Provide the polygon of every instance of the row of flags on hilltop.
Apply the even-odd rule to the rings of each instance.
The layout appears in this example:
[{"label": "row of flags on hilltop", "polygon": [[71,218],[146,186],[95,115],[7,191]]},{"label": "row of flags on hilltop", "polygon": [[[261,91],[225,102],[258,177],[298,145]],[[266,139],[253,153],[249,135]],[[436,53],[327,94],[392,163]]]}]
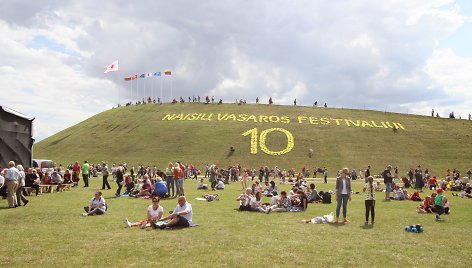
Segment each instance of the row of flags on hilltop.
[{"label": "row of flags on hilltop", "polygon": [[[129,81],[136,80],[139,78],[147,78],[156,76],[160,77],[162,74],[163,73],[165,75],[170,75],[172,74],[171,70],[166,70],[162,72],[161,71],[150,73],[144,73],[140,75],[137,75],[137,74],[125,77],[124,78],[125,81]],[[118,59],[111,64],[106,66],[105,67],[104,73],[112,72],[120,70],[119,69]]]},{"label": "row of flags on hilltop", "polygon": [[159,77],[163,74],[162,73],[165,75],[170,75],[172,74],[171,70],[167,70],[163,72],[160,71],[152,73],[144,73],[138,76],[137,74],[125,77],[124,78],[125,81],[129,81],[136,80],[139,78],[144,78],[155,77],[155,76]]}]

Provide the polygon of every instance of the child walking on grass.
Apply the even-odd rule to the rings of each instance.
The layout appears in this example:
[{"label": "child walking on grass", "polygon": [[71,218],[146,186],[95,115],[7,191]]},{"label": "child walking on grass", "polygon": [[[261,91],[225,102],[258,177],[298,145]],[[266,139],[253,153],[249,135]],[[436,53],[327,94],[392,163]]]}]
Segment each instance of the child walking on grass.
[{"label": "child walking on grass", "polygon": [[437,194],[434,200],[434,202],[436,210],[436,221],[437,221],[441,220],[440,216],[444,213],[444,205],[447,201],[446,197],[443,196],[443,190],[444,189],[440,188],[437,190]]}]

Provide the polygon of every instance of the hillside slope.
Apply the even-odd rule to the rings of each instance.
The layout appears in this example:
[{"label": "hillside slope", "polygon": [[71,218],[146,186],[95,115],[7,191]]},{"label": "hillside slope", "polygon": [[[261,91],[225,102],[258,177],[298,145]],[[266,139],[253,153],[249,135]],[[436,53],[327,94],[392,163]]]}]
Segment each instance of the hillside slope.
[{"label": "hillside slope", "polygon": [[[133,164],[155,164],[162,169],[170,161],[182,160],[203,169],[204,163],[215,163],[221,166],[239,163],[245,167],[275,166],[299,169],[303,166],[309,168],[327,166],[331,173],[343,166],[351,168],[363,168],[370,163],[376,173],[389,164],[399,167],[401,174],[405,173],[406,169],[421,164],[441,176],[447,168],[458,168],[465,173],[472,165],[470,153],[472,122],[465,120],[455,120],[422,116],[344,109],[262,105],[210,104],[186,103],[182,104],[144,105],[115,108],[96,115],[74,126],[60,132],[34,145],[34,158],[47,158],[65,165],[76,160],[94,162],[102,161]],[[309,158],[310,148],[314,153]],[[393,127],[399,129],[395,134]],[[230,147],[235,149],[231,154]]]}]

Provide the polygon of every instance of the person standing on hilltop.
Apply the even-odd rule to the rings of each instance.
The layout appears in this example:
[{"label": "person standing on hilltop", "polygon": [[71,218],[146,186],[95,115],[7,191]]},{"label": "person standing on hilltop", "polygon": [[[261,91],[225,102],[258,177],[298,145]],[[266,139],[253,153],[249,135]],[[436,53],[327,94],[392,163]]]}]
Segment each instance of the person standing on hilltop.
[{"label": "person standing on hilltop", "polygon": [[269,99],[269,105],[272,105],[273,103],[273,101],[271,97]]},{"label": "person standing on hilltop", "polygon": [[84,187],[89,187],[89,178],[90,166],[87,161],[86,159],[84,163],[82,166],[82,175],[84,182]]},{"label": "person standing on hilltop", "polygon": [[297,104],[297,101],[298,100],[294,99],[294,106],[298,105]]},{"label": "person standing on hilltop", "polygon": [[260,103],[259,102],[259,99],[260,98],[256,97],[256,104]]}]

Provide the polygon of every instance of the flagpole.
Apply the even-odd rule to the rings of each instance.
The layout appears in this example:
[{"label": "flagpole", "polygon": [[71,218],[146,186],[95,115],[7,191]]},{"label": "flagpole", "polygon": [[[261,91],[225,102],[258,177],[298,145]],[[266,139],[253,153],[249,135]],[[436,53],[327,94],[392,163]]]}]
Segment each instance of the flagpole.
[{"label": "flagpole", "polygon": [[120,92],[118,82],[116,81],[117,75],[118,74],[114,74],[115,85],[117,86],[118,94],[118,105],[120,105]]},{"label": "flagpole", "polygon": [[161,102],[163,100],[162,97],[162,85],[163,81],[162,76],[158,79],[160,79],[160,96]]},{"label": "flagpole", "polygon": [[172,79],[172,75],[170,75],[170,80],[171,94],[171,101],[173,101],[173,92]]}]

